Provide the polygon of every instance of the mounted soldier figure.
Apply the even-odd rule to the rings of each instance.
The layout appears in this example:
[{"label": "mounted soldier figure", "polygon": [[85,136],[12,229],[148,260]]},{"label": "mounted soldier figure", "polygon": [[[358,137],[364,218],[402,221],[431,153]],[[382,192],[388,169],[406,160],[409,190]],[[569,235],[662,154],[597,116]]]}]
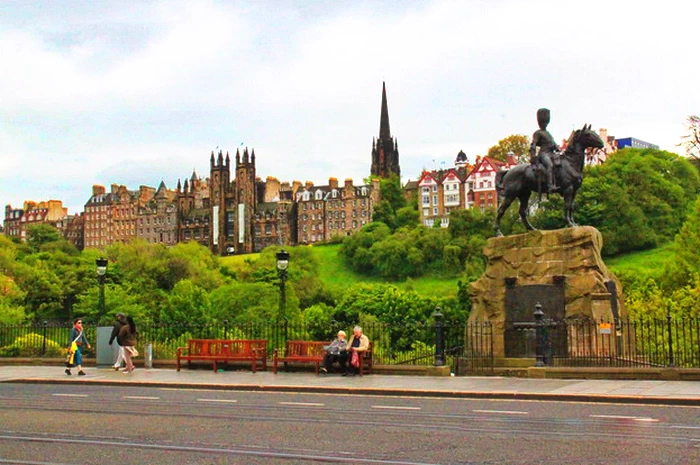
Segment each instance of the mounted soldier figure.
[{"label": "mounted soldier figure", "polygon": [[[590,125],[585,125],[580,129],[573,131],[567,143],[566,149],[563,154],[558,153],[559,148],[550,133],[546,130],[550,116],[549,110],[542,108],[536,112],[540,129],[534,133],[530,151],[531,163],[523,163],[509,169],[499,171],[496,176],[496,186],[502,199],[494,224],[495,236],[501,236],[500,225],[501,219],[514,200],[519,199],[519,213],[526,230],[535,229],[528,221],[528,204],[532,192],[542,193],[542,165],[546,168],[547,176],[545,192],[556,192],[564,198],[564,217],[567,227],[576,226],[573,216],[574,202],[577,192],[582,184],[586,150],[592,147],[600,150],[604,145],[603,140],[592,130]],[[539,157],[535,156],[539,146]]]},{"label": "mounted soldier figure", "polygon": [[[550,110],[546,108],[541,108],[537,110],[537,118],[539,129],[534,133],[530,149],[530,162],[535,167],[538,174],[538,192],[543,192],[541,185],[542,171],[540,167],[544,167],[546,171],[546,183],[544,192],[549,193],[556,192],[558,188],[554,174],[554,165],[559,166],[559,161],[560,149],[553,137],[546,129],[550,121]],[[539,154],[536,150],[539,146]]]}]

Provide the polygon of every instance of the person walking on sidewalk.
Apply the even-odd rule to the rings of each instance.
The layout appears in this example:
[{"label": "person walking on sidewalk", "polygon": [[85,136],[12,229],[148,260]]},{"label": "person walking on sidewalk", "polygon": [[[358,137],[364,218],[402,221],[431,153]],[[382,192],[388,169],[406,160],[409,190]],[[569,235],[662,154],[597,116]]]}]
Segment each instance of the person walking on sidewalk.
[{"label": "person walking on sidewalk", "polygon": [[109,341],[110,347],[116,338],[116,340],[118,347],[118,353],[117,358],[113,366],[114,370],[117,371],[121,368],[122,362],[125,362],[125,357],[123,345],[120,337],[119,336],[120,329],[127,324],[126,315],[122,313],[116,313],[116,322],[114,325]]},{"label": "person walking on sidewalk", "polygon": [[135,347],[136,343],[136,338],[137,332],[135,322],[131,316],[126,316],[126,324],[121,327],[119,331],[119,337],[121,338],[126,364],[126,369],[122,372],[126,374],[133,371],[135,368],[131,357],[137,356],[138,352]]},{"label": "person walking on sidewalk", "polygon": [[[346,349],[349,355],[349,359],[346,365],[346,372],[341,376],[355,376],[359,371],[359,367],[362,362],[361,358],[369,348],[369,340],[367,336],[363,334],[363,329],[359,326],[355,326],[353,330],[353,335],[348,342]],[[356,357],[357,359],[357,365],[353,364]]]},{"label": "person walking on sidewalk", "polygon": [[[86,338],[83,330],[82,319],[78,318],[74,320],[74,325],[70,331],[70,345],[69,349],[72,353],[73,357],[73,361],[72,365],[78,369],[78,375],[83,377],[86,373],[82,369],[82,351],[83,345],[90,349],[91,347]],[[66,368],[65,373],[70,376],[72,373],[70,367]]]}]

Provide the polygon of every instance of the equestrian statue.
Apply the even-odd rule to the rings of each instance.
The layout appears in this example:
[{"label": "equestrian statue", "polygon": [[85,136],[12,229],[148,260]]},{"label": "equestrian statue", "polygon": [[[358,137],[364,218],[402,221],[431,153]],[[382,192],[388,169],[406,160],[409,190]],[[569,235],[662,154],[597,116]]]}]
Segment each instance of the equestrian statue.
[{"label": "equestrian statue", "polygon": [[582,183],[586,149],[592,147],[600,149],[605,145],[599,135],[591,130],[591,125],[585,125],[572,133],[565,150],[561,153],[551,134],[546,129],[550,119],[549,109],[543,108],[537,111],[539,129],[534,133],[530,151],[531,163],[520,164],[510,169],[499,171],[496,178],[496,187],[503,200],[498,210],[494,226],[495,236],[502,236],[500,229],[501,219],[513,201],[519,199],[519,215],[526,229],[535,230],[528,220],[528,204],[532,192],[543,193],[559,193],[565,200],[565,220],[568,228],[577,226],[573,219],[574,199]]}]

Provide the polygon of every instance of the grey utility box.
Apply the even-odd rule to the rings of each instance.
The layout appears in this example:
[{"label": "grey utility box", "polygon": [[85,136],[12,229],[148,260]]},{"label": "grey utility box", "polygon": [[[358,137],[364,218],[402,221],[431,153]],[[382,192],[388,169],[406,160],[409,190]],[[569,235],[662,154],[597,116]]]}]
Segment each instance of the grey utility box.
[{"label": "grey utility box", "polygon": [[96,366],[106,366],[113,365],[116,360],[119,346],[115,340],[111,346],[109,344],[109,339],[111,335],[113,327],[109,326],[110,327],[97,327],[96,358]]}]

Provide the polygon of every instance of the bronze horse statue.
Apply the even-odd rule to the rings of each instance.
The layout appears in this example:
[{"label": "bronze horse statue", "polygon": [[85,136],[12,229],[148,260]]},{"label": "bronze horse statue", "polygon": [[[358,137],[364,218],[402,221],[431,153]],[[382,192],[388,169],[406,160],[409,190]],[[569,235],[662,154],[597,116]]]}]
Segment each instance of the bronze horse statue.
[{"label": "bronze horse statue", "polygon": [[[565,200],[565,220],[568,228],[577,226],[573,219],[574,199],[582,183],[586,149],[591,147],[598,148],[603,148],[604,144],[599,135],[591,130],[591,125],[585,126],[581,129],[574,131],[561,158],[560,166],[555,166],[554,171],[556,183],[559,187],[557,191]],[[500,229],[500,220],[515,199],[519,199],[519,211],[520,217],[526,229],[531,230],[535,229],[528,220],[528,204],[532,192],[538,192],[538,185],[543,186],[538,180],[537,166],[527,163],[518,165],[511,169],[498,172],[496,179],[496,187],[499,193],[503,195],[503,201],[498,210],[494,226],[496,236],[502,236]]]}]

